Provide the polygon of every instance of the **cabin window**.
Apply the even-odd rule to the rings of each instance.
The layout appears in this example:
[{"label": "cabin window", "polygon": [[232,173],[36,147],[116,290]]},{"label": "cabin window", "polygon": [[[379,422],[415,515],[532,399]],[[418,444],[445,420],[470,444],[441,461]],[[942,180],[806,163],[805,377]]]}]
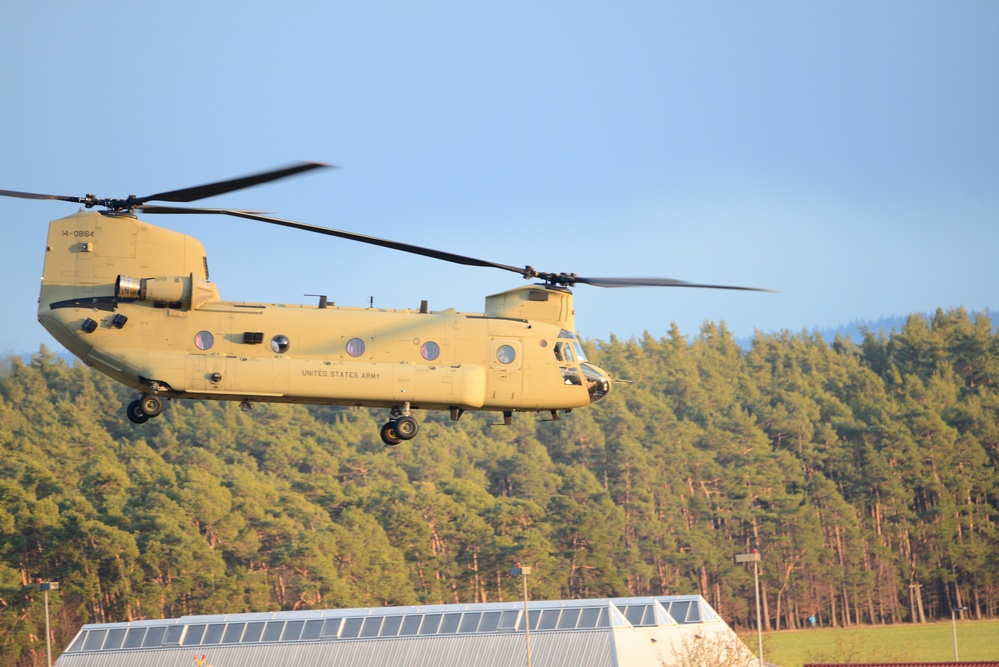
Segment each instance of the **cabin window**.
[{"label": "cabin window", "polygon": [[194,345],[200,350],[208,350],[214,345],[214,337],[209,331],[199,331],[194,338]]},{"label": "cabin window", "polygon": [[562,375],[564,384],[567,385],[582,386],[582,379],[577,368],[573,367],[562,366],[560,368]]},{"label": "cabin window", "polygon": [[290,347],[290,341],[287,336],[279,334],[273,337],[270,342],[271,350],[278,354],[282,354],[288,351]]},{"label": "cabin window", "polygon": [[516,355],[514,348],[510,345],[503,344],[496,349],[496,358],[501,364],[508,365],[514,362]]},{"label": "cabin window", "polygon": [[358,357],[364,354],[365,348],[365,344],[363,340],[359,338],[351,338],[346,345],[346,352],[352,357]]},{"label": "cabin window", "polygon": [[429,340],[421,346],[421,355],[425,360],[432,361],[437,359],[440,353],[440,348],[438,344]]}]

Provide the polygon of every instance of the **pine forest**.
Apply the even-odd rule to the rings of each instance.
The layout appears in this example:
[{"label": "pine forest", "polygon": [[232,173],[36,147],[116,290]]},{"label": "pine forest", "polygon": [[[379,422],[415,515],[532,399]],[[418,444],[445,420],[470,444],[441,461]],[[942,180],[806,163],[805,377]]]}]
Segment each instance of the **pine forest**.
[{"label": "pine forest", "polygon": [[43,347],[29,359],[9,355],[0,368],[0,654],[4,665],[42,665],[46,653],[41,580],[61,583],[49,599],[56,649],[64,649],[82,624],[209,613],[518,600],[520,580],[509,575],[516,563],[532,566],[531,598],[545,599],[698,593],[737,629],[755,626],[753,573],[732,556],[759,549],[764,630],[797,629],[813,614],[823,626],[916,623],[948,618],[956,606],[969,618],[999,617],[999,338],[989,315],[959,309],[912,316],[890,333],[866,331],[861,342],[809,333],[757,334],[745,349],[723,325],[706,323],[695,337],[673,331],[630,340],[586,341],[589,358],[623,382],[601,403],[551,421],[548,414],[516,414],[510,427],[493,413],[468,413],[452,423],[446,413],[418,413],[420,435],[396,447],[383,446],[378,430],[388,411],[259,403],[244,412],[237,403],[171,401],[162,417],[137,427],[121,410],[134,392]]}]

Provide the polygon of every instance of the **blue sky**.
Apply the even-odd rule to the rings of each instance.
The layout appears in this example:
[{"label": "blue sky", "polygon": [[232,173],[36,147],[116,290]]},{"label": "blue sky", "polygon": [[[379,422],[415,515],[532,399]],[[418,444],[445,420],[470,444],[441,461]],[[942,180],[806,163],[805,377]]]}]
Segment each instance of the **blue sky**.
[{"label": "blue sky", "polygon": [[[588,339],[666,334],[672,321],[693,337],[705,321],[724,322],[736,335],[820,327],[960,305],[976,312],[999,304],[999,4],[992,2],[480,2],[192,2],[148,3],[9,0],[0,11],[0,188],[67,195],[142,195],[238,176],[306,158],[343,167],[203,201],[203,205],[264,209],[279,216],[447,250],[507,264],[593,276],[661,276],[699,282],[767,287],[776,295],[705,290],[576,288],[577,326]],[[431,308],[481,311],[485,296],[523,283],[515,274],[453,265],[233,218],[150,216],[149,221],[195,235],[206,244],[212,277],[227,300],[305,303],[321,292],[337,304],[408,308],[427,298]],[[47,221],[74,212],[72,204],[2,199],[0,227],[7,241],[0,276],[6,288],[6,319],[0,330],[0,355],[57,346],[35,320]]]}]

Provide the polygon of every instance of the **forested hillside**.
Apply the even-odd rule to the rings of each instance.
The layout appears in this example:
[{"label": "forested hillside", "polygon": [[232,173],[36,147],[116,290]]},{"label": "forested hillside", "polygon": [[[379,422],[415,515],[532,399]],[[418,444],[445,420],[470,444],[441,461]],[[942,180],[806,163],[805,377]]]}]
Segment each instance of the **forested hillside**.
[{"label": "forested hillside", "polygon": [[812,613],[825,625],[916,622],[949,617],[951,607],[966,606],[972,618],[999,615],[999,339],[987,316],[954,311],[910,318],[898,333],[867,336],[862,345],[803,334],[757,335],[750,350],[739,348],[724,327],[709,324],[690,339],[676,331],[637,340],[589,341],[588,352],[596,363],[631,384],[617,386],[607,400],[554,421],[519,413],[507,428],[495,414],[469,414],[454,424],[443,414],[419,414],[421,435],[393,449],[382,444],[377,431],[387,414],[361,409],[256,404],[249,412],[233,404],[173,401],[162,417],[137,427],[124,418],[121,407],[132,395],[97,373],[41,350],[28,362],[9,357],[0,373],[0,653],[8,665],[44,660],[44,615],[37,579],[60,581],[61,590],[49,596],[60,649],[83,623],[205,613],[519,599],[518,582],[507,574],[515,562],[532,565],[532,598],[701,593],[730,623],[752,624],[753,572],[733,564],[732,556],[759,547],[767,628],[797,627]]}]

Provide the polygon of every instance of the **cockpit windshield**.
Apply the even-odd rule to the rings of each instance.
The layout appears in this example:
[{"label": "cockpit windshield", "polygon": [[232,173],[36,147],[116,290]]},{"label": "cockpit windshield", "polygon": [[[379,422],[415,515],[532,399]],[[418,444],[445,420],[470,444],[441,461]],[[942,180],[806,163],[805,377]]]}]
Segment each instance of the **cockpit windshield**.
[{"label": "cockpit windshield", "polygon": [[567,330],[561,330],[559,336],[560,341],[556,343],[555,352],[557,360],[565,362],[586,362],[587,358],[583,349],[575,334]]}]

